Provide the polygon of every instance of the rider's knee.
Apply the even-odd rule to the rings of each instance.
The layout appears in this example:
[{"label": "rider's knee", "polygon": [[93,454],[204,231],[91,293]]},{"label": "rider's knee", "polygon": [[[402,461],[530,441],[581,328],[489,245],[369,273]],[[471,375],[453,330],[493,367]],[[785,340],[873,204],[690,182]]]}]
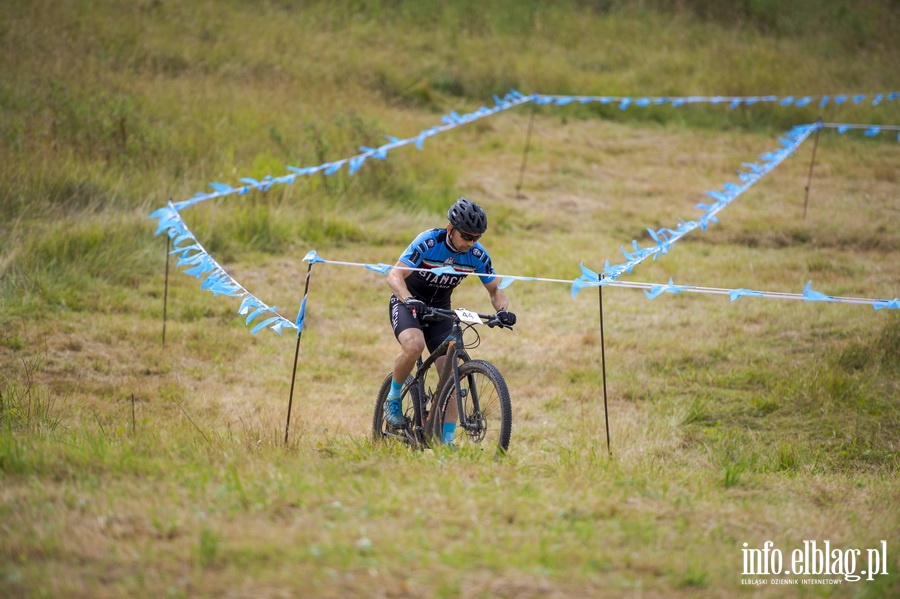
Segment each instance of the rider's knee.
[{"label": "rider's knee", "polygon": [[402,340],[401,345],[404,353],[418,356],[424,351],[426,343],[423,337],[419,336],[417,337],[411,336]]},{"label": "rider's knee", "polygon": [[422,354],[425,348],[425,343],[423,339],[419,341],[414,341],[404,345],[404,349],[405,353],[418,356]]}]

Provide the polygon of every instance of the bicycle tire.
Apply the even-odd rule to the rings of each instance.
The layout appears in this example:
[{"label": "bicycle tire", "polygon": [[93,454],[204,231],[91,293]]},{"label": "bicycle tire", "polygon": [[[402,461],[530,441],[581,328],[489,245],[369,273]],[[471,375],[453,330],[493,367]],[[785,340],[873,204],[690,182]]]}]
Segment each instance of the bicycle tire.
[{"label": "bicycle tire", "polygon": [[[372,421],[373,439],[377,442],[393,437],[400,437],[406,442],[412,444],[420,444],[407,429],[406,434],[400,435],[397,430],[389,429],[384,419],[384,409],[383,405],[387,398],[392,383],[392,374],[388,373],[380,387],[375,402]],[[413,424],[419,416],[420,404],[418,400],[419,392],[418,387],[414,385],[409,387],[409,391],[402,396],[402,404],[408,420]],[[408,387],[413,380],[413,376],[408,376],[405,385]]]},{"label": "bicycle tire", "polygon": [[[504,454],[508,451],[511,436],[512,422],[511,400],[506,382],[495,366],[483,360],[471,360],[460,365],[459,369],[461,390],[466,394],[462,402],[467,418],[479,425],[476,429],[467,430],[458,424],[453,443],[459,447],[472,446],[488,450],[491,446],[498,456]],[[454,394],[455,386],[451,379],[445,383],[438,400],[440,418],[434,422],[435,434],[442,426],[450,401],[456,401]],[[473,398],[478,395],[479,413],[475,415]]]}]

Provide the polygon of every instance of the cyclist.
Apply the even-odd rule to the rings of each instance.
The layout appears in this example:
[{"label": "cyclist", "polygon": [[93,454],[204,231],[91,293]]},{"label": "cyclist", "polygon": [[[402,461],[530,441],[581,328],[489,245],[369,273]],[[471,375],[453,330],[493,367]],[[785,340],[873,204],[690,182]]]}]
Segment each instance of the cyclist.
[{"label": "cyclist", "polygon": [[[451,320],[421,323],[416,316],[426,306],[450,309],[452,291],[470,273],[482,274],[481,280],[490,296],[491,302],[501,323],[511,326],[516,322],[516,315],[509,311],[509,302],[494,273],[489,255],[479,241],[487,227],[487,216],[481,207],[464,197],[460,197],[447,212],[448,224],[445,229],[435,228],[420,233],[402,254],[386,278],[392,293],[389,305],[391,324],[401,350],[394,363],[391,387],[384,408],[387,425],[400,429],[408,424],[401,407],[401,393],[404,382],[425,348],[432,352],[446,339],[452,327]],[[443,426],[442,442],[450,443],[455,435],[456,419],[448,417]],[[428,272],[449,266],[456,272],[450,274]],[[435,363],[439,373],[445,358],[441,358]]]}]

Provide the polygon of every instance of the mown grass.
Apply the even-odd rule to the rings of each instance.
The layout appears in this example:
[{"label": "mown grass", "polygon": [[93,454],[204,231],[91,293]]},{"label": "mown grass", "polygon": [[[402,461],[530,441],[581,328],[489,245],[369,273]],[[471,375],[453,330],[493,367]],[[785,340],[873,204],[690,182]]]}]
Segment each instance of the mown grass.
[{"label": "mown grass", "polygon": [[[900,321],[892,311],[840,305],[666,294],[651,302],[631,290],[607,289],[603,294],[612,456],[606,450],[596,289],[571,301],[566,285],[517,282],[508,291],[521,321],[515,332],[485,331],[477,355],[496,363],[512,388],[514,411],[512,451],[499,462],[477,453],[417,452],[369,442],[371,402],[397,348],[387,328],[384,277],[363,269],[317,264],[313,272],[287,447],[283,438],[295,340],[264,331],[252,337],[231,298],[213,297],[170,265],[165,347],[162,343],[165,242],[146,215],[169,199],[184,200],[213,180],[231,184],[347,156],[389,134],[404,137],[434,125],[442,113],[470,111],[513,88],[528,92],[616,95],[806,94],[895,90],[897,10],[888,2],[713,3],[531,2],[367,2],[5,3],[0,10],[0,420],[0,590],[9,596],[572,596],[750,596],[741,585],[741,543],[794,549],[807,538],[865,550],[887,540],[891,574],[871,582],[804,588],[804,596],[895,596],[897,588]],[[392,263],[415,232],[440,224],[447,203],[462,192],[487,205],[492,225],[485,241],[501,272],[572,280],[581,261],[596,269],[634,239],[649,244],[646,227],[673,226],[744,163],[777,146],[776,133],[814,119],[896,124],[897,106],[875,106],[630,109],[594,106],[542,107],[536,113],[526,173],[517,191],[529,110],[505,113],[368,163],[358,174],[299,179],[294,185],[193,206],[183,216],[198,238],[239,282],[290,317],[300,301],[310,248],[333,260]],[[897,297],[897,145],[894,139],[822,131],[806,219],[802,217],[811,142],[721,214],[721,222],[680,242],[667,256],[637,268],[631,280],[798,292],[809,279],[825,294],[889,298]],[[457,304],[482,310],[488,298],[471,281],[457,290]],[[773,586],[758,594],[794,596]]]}]

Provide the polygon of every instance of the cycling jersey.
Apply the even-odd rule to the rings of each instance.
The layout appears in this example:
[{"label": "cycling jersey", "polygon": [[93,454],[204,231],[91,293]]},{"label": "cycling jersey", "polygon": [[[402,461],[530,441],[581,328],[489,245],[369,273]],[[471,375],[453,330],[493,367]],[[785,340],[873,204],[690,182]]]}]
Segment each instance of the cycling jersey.
[{"label": "cycling jersey", "polygon": [[[447,229],[437,228],[420,233],[399,258],[401,262],[411,267],[427,270],[412,272],[406,279],[407,287],[414,297],[434,307],[450,308],[450,297],[454,288],[459,285],[468,274],[473,273],[488,275],[479,277],[484,284],[492,282],[495,278],[490,258],[486,250],[480,243],[476,243],[468,252],[463,253],[452,250],[447,240]],[[450,266],[456,273],[437,274],[427,271]]]}]

